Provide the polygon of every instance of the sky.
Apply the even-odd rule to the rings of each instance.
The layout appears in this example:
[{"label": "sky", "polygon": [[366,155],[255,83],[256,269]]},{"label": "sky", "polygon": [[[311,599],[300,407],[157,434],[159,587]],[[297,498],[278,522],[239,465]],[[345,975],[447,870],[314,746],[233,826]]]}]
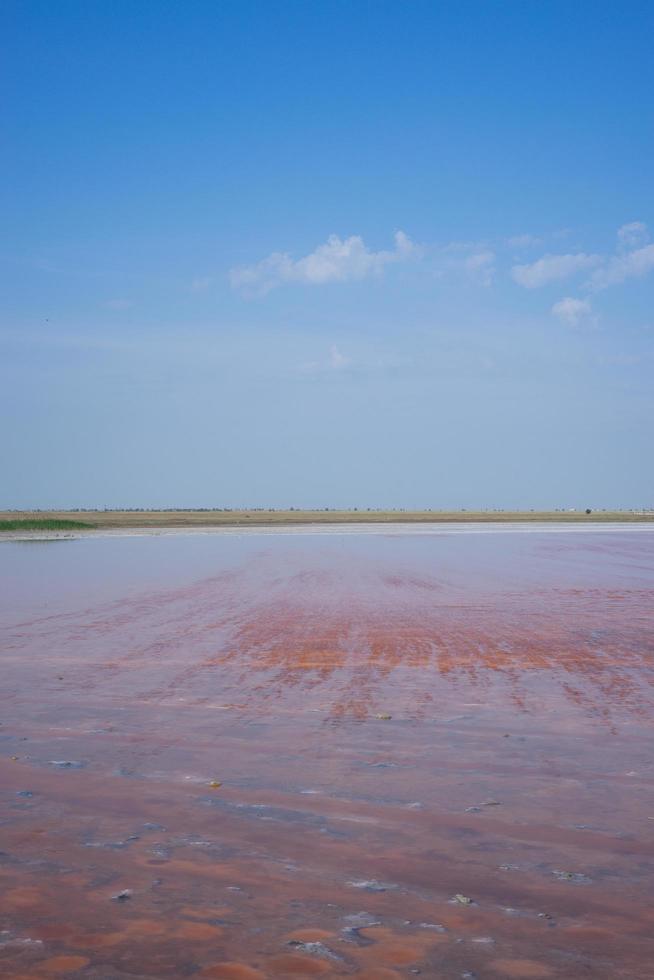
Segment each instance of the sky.
[{"label": "sky", "polygon": [[0,409],[3,421],[0,508],[157,507],[636,508],[654,506],[654,58],[654,5],[639,0],[560,2],[300,0],[177,0],[5,0],[0,11],[0,82],[3,146],[0,162]]}]

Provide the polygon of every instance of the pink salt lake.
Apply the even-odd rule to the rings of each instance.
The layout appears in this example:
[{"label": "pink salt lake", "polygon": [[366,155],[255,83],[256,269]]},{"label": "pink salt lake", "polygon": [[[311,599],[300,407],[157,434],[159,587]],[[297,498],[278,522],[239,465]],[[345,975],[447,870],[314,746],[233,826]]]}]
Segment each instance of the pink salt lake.
[{"label": "pink salt lake", "polygon": [[654,978],[652,676],[654,649],[654,528],[467,528],[396,528],[319,531],[94,536],[54,541],[0,541],[2,709],[0,715],[0,975],[10,978],[231,978],[354,977],[364,980],[403,978]]}]

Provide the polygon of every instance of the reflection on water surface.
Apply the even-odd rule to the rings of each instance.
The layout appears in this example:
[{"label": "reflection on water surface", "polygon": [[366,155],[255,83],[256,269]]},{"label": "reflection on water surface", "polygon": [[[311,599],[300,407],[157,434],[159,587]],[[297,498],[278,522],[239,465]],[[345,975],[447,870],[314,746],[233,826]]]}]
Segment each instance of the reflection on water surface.
[{"label": "reflection on water surface", "polygon": [[652,763],[651,752],[654,559],[654,531],[406,534],[190,535],[86,538],[40,549],[0,542],[3,711],[0,721],[3,919],[0,935],[0,967],[8,977],[341,977],[550,977],[652,977]]}]

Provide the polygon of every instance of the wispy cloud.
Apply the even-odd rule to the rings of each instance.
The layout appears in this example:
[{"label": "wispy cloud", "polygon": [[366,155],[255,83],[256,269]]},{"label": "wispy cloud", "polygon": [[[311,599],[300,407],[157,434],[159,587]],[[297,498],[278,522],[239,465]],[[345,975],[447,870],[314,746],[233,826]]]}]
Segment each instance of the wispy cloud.
[{"label": "wispy cloud", "polygon": [[514,265],[511,270],[512,277],[518,284],[531,289],[543,286],[551,282],[563,280],[571,277],[581,270],[585,270],[599,265],[602,261],[601,256],[581,252],[568,254],[547,254],[533,263]]},{"label": "wispy cloud", "polygon": [[642,278],[654,269],[654,243],[644,247],[610,259],[605,266],[595,272],[589,281],[589,286],[594,289],[602,289],[612,285],[623,283],[626,279],[637,278]]},{"label": "wispy cloud", "polygon": [[583,284],[584,288],[597,291],[633,278],[642,278],[654,269],[654,244],[648,244],[649,235],[646,223],[635,221],[622,225],[617,232],[617,246],[613,255],[604,256],[582,252],[565,254],[548,254],[532,263],[514,265],[511,270],[512,279],[521,285],[531,289],[569,278],[582,271],[593,270],[587,281]]},{"label": "wispy cloud", "polygon": [[209,276],[204,276],[200,277],[195,277],[190,284],[190,290],[194,293],[199,293],[208,289],[213,284],[213,277]]},{"label": "wispy cloud", "polygon": [[393,374],[411,367],[414,362],[412,356],[397,351],[379,350],[376,345],[371,348],[360,348],[356,353],[346,352],[340,345],[332,344],[327,351],[312,360],[297,364],[293,370],[297,374],[310,376],[323,379],[333,379],[340,378],[353,380],[368,375],[383,373]]},{"label": "wispy cloud", "polygon": [[628,249],[636,249],[646,245],[649,240],[649,235],[646,223],[638,221],[623,224],[618,230],[617,235],[620,245]]},{"label": "wispy cloud", "polygon": [[351,362],[350,358],[342,354],[338,347],[333,344],[330,350],[329,366],[335,370],[341,369],[347,367]]},{"label": "wispy cloud", "polygon": [[577,326],[582,320],[591,316],[592,312],[592,308],[589,301],[571,297],[566,297],[552,305],[551,313],[567,325],[573,326]]},{"label": "wispy cloud", "polygon": [[[495,281],[498,264],[505,260],[507,248],[534,248],[545,240],[526,233],[492,242],[476,241],[453,241],[448,244],[416,244],[405,232],[399,231],[394,235],[394,248],[376,251],[370,249],[360,234],[342,238],[334,234],[307,255],[295,259],[289,252],[274,252],[256,264],[233,267],[229,272],[230,285],[246,294],[262,295],[284,284],[320,285],[358,281],[379,277],[392,265],[420,260],[425,274],[439,279],[452,278],[487,287]],[[583,251],[545,254],[531,262],[513,262],[510,268],[511,279],[522,287],[531,290],[578,277],[584,290],[597,291],[626,280],[642,277],[654,269],[654,244],[649,244],[648,228],[643,222],[634,221],[622,225],[617,232],[617,244],[613,254],[605,255]],[[572,297],[566,297],[553,313],[568,323],[571,316],[582,317],[581,307],[575,315],[566,304]],[[194,292],[206,289],[213,279],[197,278],[190,286]]]},{"label": "wispy cloud", "polygon": [[489,285],[493,282],[494,273],[495,253],[490,250],[483,250],[485,251],[475,252],[466,258],[463,264],[464,268],[468,275],[479,282],[483,285]]},{"label": "wispy cloud", "polygon": [[421,257],[422,251],[402,230],[395,233],[395,246],[393,250],[372,251],[366,246],[361,236],[353,236],[343,239],[336,235],[329,236],[327,242],[319,246],[311,253],[295,261],[288,253],[275,252],[255,265],[237,267],[230,270],[229,276],[232,287],[264,293],[285,283],[300,283],[312,285],[360,280],[378,275],[390,264],[411,260]]},{"label": "wispy cloud", "polygon": [[300,365],[299,369],[301,373],[310,373],[308,374],[338,372],[353,366],[353,361],[351,357],[345,355],[335,343],[330,347],[328,356],[317,360],[306,362]]},{"label": "wispy cloud", "polygon": [[460,242],[456,241],[443,246],[430,248],[427,253],[439,278],[453,275],[463,277],[477,284],[485,286],[490,286],[494,278],[496,256],[494,251],[482,242]]},{"label": "wispy cloud", "polygon": [[510,248],[521,249],[532,248],[542,244],[542,239],[530,234],[523,234],[510,237],[505,241]]},{"label": "wispy cloud", "polygon": [[587,284],[591,289],[600,290],[609,286],[622,283],[628,279],[641,278],[654,270],[654,244],[647,244],[649,237],[647,226],[641,222],[632,222],[622,226],[618,231],[618,252],[606,261],[603,266],[595,271]]}]

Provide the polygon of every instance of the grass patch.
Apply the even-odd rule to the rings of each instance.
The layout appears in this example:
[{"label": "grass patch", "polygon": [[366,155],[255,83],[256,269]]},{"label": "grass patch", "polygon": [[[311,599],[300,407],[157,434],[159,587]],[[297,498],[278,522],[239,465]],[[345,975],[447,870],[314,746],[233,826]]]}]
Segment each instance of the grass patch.
[{"label": "grass patch", "polygon": [[93,524],[75,520],[43,518],[31,518],[27,519],[4,519],[0,520],[0,532],[5,531],[36,531],[43,530],[50,531],[69,530],[90,529],[96,526]]}]

